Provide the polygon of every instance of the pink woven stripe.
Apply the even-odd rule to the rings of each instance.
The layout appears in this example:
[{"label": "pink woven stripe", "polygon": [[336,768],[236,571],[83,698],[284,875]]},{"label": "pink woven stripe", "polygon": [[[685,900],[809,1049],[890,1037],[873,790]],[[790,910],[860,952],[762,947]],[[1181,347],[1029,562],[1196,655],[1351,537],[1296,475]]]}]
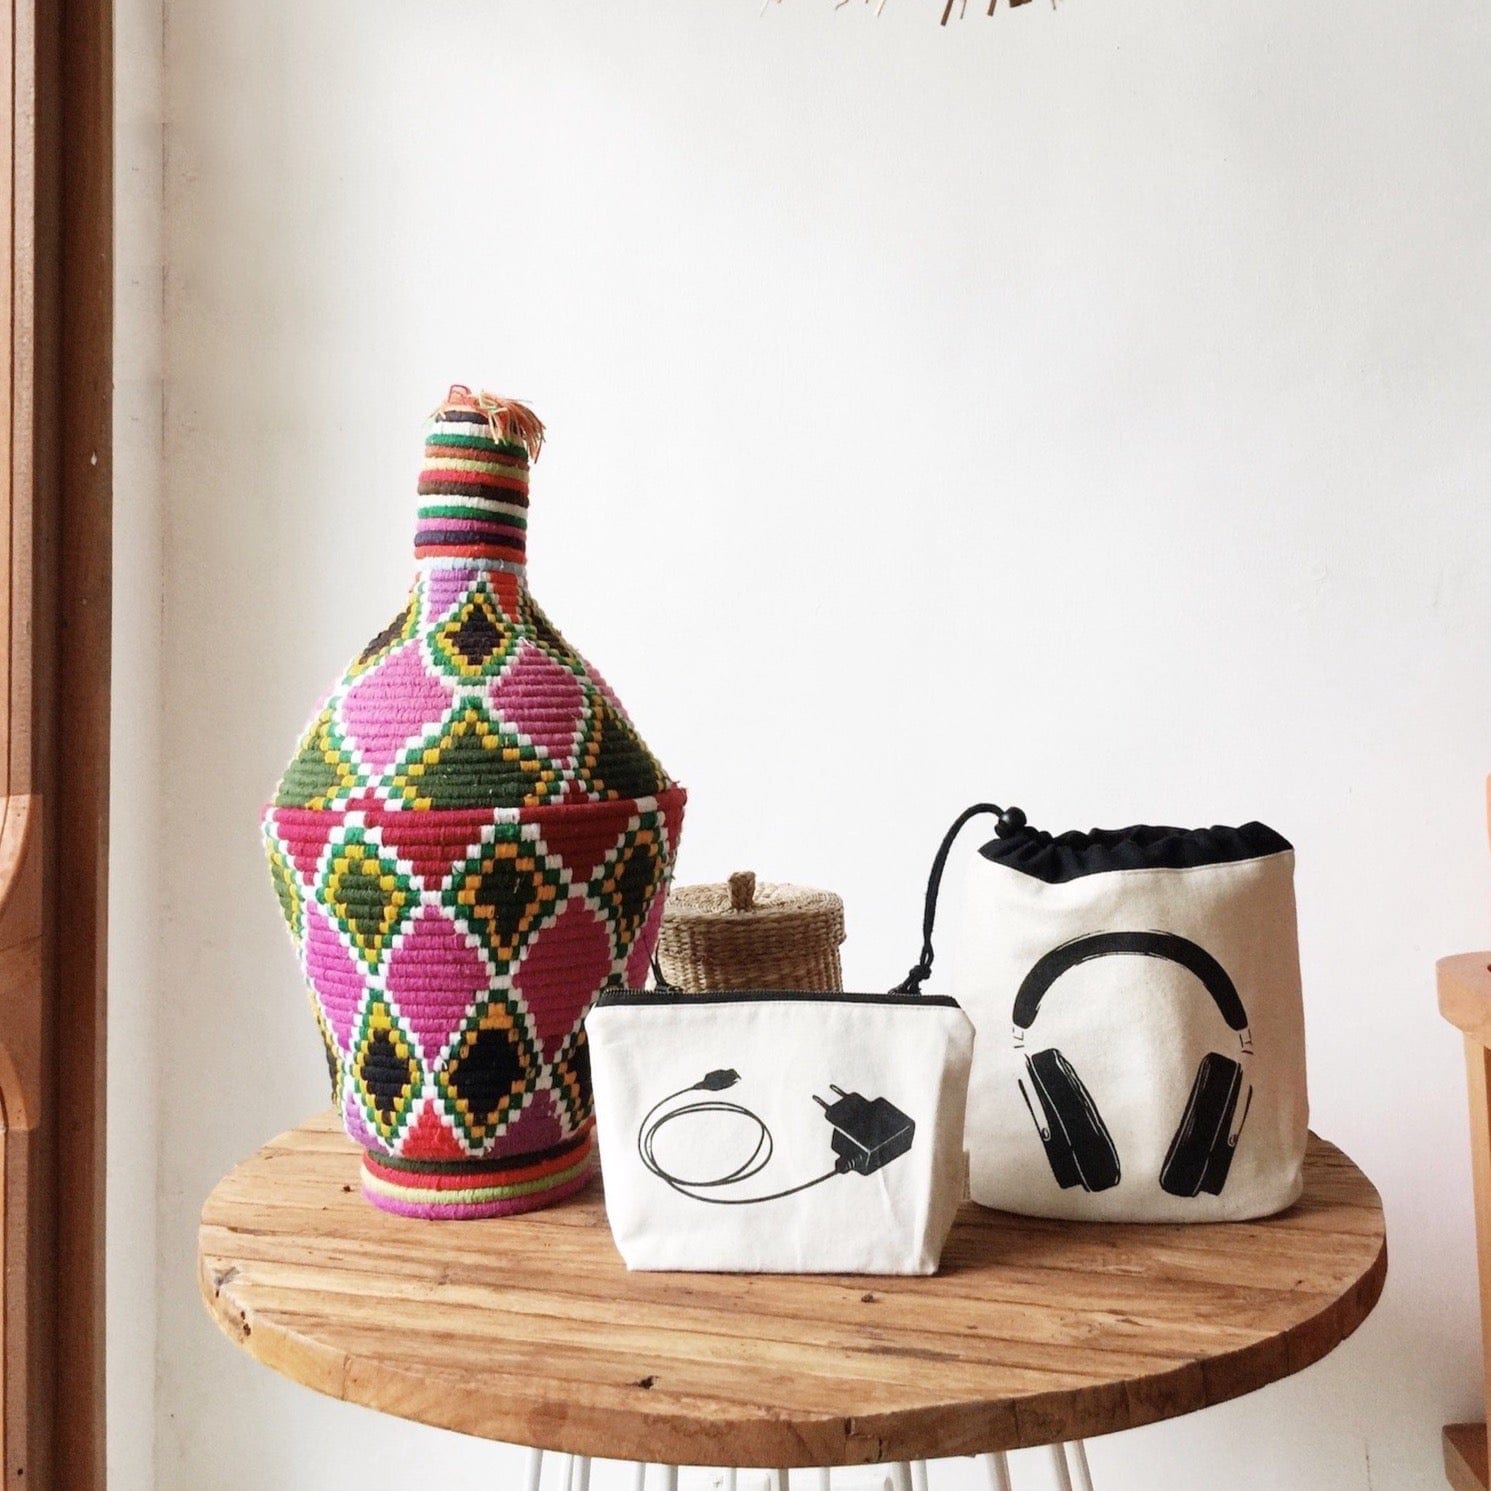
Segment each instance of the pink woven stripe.
[{"label": "pink woven stripe", "polygon": [[420,525],[422,530],[426,528],[442,532],[469,532],[483,535],[500,533],[517,537],[523,532],[516,524],[506,521],[500,514],[494,514],[489,517],[481,519],[446,517],[421,518]]}]

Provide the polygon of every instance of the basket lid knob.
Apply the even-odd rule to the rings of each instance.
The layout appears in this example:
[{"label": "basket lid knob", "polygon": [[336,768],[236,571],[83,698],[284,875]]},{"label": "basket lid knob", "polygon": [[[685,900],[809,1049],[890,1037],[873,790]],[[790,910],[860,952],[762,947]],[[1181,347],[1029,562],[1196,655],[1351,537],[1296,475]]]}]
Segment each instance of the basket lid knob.
[{"label": "basket lid knob", "polygon": [[731,908],[735,912],[746,912],[754,909],[754,901],[756,885],[756,874],[751,871],[739,871],[729,875],[728,884]]}]

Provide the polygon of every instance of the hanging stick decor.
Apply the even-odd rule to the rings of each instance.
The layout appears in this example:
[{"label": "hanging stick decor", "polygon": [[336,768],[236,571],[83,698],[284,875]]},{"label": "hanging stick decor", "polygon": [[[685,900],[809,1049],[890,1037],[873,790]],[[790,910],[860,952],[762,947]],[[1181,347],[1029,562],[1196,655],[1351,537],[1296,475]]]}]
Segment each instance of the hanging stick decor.
[{"label": "hanging stick decor", "polygon": [[[969,0],[944,0],[940,24],[946,27],[956,7],[960,19],[966,18]],[[885,9],[887,0],[865,0],[866,4],[874,3],[877,16]],[[987,15],[993,16],[999,4],[999,0],[988,0]],[[1029,3],[1029,0],[1007,0],[1007,4],[1011,8]],[[851,0],[836,0],[835,8],[842,9]],[[1052,8],[1056,8],[1057,0],[1051,0]],[[765,0],[763,11],[771,0]]]}]

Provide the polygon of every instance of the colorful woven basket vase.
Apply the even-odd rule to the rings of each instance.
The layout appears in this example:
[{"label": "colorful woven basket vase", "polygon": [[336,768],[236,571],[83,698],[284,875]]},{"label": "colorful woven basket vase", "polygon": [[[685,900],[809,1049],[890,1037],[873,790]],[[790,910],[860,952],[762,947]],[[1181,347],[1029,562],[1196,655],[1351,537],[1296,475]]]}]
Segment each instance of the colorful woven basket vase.
[{"label": "colorful woven basket vase", "polygon": [[583,1020],[597,992],[612,981],[641,988],[657,935],[686,799],[642,742],[612,690],[550,623],[529,592],[524,564],[529,468],[542,442],[542,426],[527,408],[456,386],[428,424],[419,493],[415,583],[403,607],[357,656],[315,715],[262,820],[273,880],[302,964],[346,1130],[364,1149],[363,1192],[376,1206],[409,1216],[467,1218],[509,1214],[550,1204],[584,1185],[593,1166],[592,1098]]}]

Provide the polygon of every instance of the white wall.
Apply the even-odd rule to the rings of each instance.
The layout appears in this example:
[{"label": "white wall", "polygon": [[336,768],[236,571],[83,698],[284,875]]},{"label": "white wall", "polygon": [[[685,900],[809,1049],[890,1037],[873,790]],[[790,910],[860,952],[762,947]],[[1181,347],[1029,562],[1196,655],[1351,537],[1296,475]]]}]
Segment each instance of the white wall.
[{"label": "white wall", "polygon": [[1432,957],[1487,940],[1482,778],[1491,765],[1488,414],[1491,14],[1485,5],[1072,0],[938,30],[932,0],[891,0],[883,17],[821,1],[677,3],[168,0],[166,686],[160,754],[115,760],[163,832],[166,898],[156,1030],[160,1105],[158,1485],[169,1491],[511,1485],[506,1453],[313,1398],[233,1351],[204,1318],[192,1277],[194,1222],[205,1191],[233,1161],[322,1102],[322,1063],[259,855],[254,818],[317,692],[396,604],[405,584],[419,421],[453,378],[529,397],[551,426],[536,485],[531,571],[546,608],[602,664],[692,796],[681,877],[707,879],[739,866],[841,889],[849,908],[848,978],[884,987],[913,956],[922,876],[944,822],[975,795],[1017,800],[1043,825],[1267,818],[1297,841],[1316,1126],[1353,1152],[1383,1188],[1393,1235],[1392,1277],[1377,1316],[1327,1363],[1242,1402],[1094,1446],[1104,1490],[1223,1483],[1237,1490],[1438,1487],[1438,1426],[1474,1410],[1478,1360],[1458,1042],[1433,1010]]},{"label": "white wall", "polygon": [[161,776],[162,718],[164,324],[163,18],[161,0],[115,0],[116,75],[115,208],[115,343],[114,472],[116,492],[111,827],[106,1313],[109,1477],[117,1491],[143,1491],[154,1484],[157,1265],[156,1261],[159,1084],[162,1074],[156,1038],[160,1009],[162,870]]}]

